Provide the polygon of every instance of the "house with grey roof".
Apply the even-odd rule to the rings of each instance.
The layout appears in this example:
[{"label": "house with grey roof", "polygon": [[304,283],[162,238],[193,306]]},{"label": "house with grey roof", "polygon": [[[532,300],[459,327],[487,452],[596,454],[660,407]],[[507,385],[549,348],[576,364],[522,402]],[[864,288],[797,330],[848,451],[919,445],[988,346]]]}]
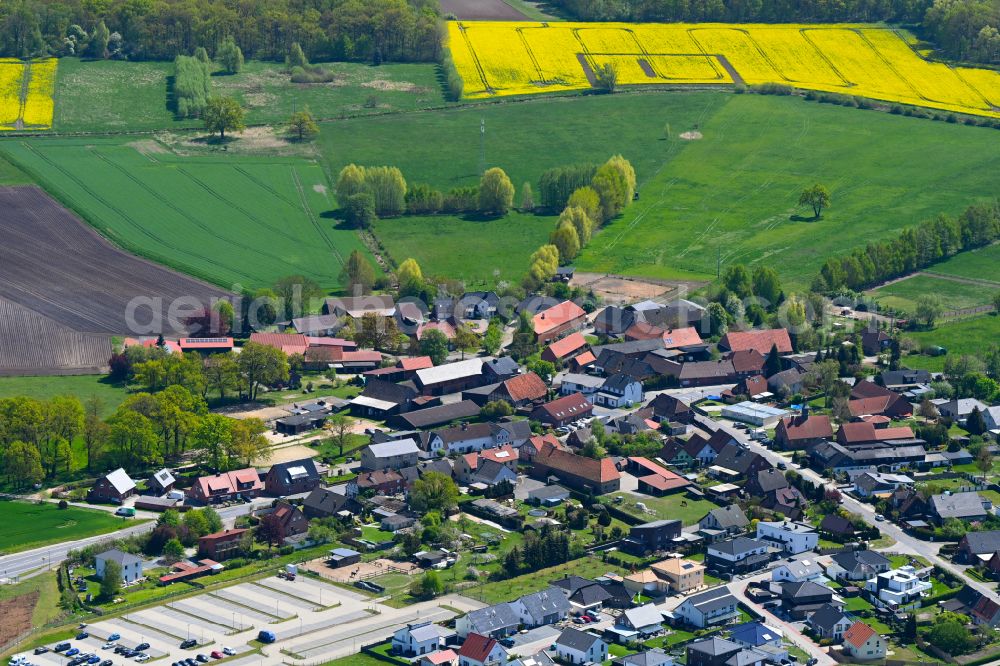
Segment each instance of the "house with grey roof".
[{"label": "house with grey roof", "polygon": [[776,582],[794,582],[817,581],[823,577],[823,568],[814,560],[807,559],[803,560],[792,560],[773,569],[771,579]]},{"label": "house with grey roof", "polygon": [[836,553],[830,557],[831,562],[826,571],[828,577],[837,580],[857,581],[866,580],[889,570],[891,566],[890,560],[879,553],[869,550]]},{"label": "house with grey roof", "polygon": [[648,636],[656,634],[662,631],[664,618],[662,613],[652,602],[638,607],[625,610],[617,620],[617,626],[634,631],[643,636]]},{"label": "house with grey roof", "polygon": [[96,577],[103,580],[108,562],[114,562],[119,565],[121,572],[121,583],[126,584],[133,583],[143,577],[142,559],[132,554],[124,552],[116,548],[106,551],[95,556]]},{"label": "house with grey roof", "polygon": [[741,508],[736,503],[723,507],[717,507],[709,511],[698,523],[699,527],[703,530],[717,531],[727,535],[731,535],[744,532],[751,523]]},{"label": "house with grey roof", "polygon": [[992,503],[975,492],[959,492],[934,495],[930,498],[929,504],[932,515],[942,522],[950,518],[956,518],[962,520],[983,520],[991,513]]},{"label": "house with grey roof", "polygon": [[397,470],[415,465],[419,460],[420,449],[415,440],[411,439],[390,441],[374,444],[370,444],[363,449],[361,455],[361,468],[365,470]]},{"label": "house with grey roof", "polygon": [[705,562],[710,569],[715,569],[728,573],[744,573],[757,570],[765,566],[772,559],[771,548],[767,542],[740,536],[732,539],[714,543],[708,546]]},{"label": "house with grey roof", "polygon": [[559,661],[572,665],[583,664],[600,664],[607,660],[608,654],[608,644],[597,635],[574,628],[567,628],[559,635],[554,644],[556,654]]},{"label": "house with grey roof", "polygon": [[391,643],[394,652],[407,657],[413,657],[427,654],[439,649],[444,645],[439,629],[430,621],[410,623],[396,631],[392,636]]},{"label": "house with grey roof", "polygon": [[522,596],[510,604],[518,615],[521,623],[526,628],[532,628],[552,624],[566,619],[571,609],[571,605],[565,594],[558,588],[551,586],[538,592]]},{"label": "house with grey roof", "polygon": [[674,611],[675,616],[688,625],[700,628],[704,628],[714,625],[727,623],[738,616],[737,600],[729,591],[728,586],[719,586],[704,592],[688,597]]},{"label": "house with grey roof", "polygon": [[824,604],[807,618],[806,622],[820,639],[829,639],[836,642],[841,640],[844,633],[854,622],[842,609],[830,604]]},{"label": "house with grey roof", "polygon": [[152,475],[148,482],[148,487],[152,490],[155,495],[163,495],[173,489],[176,482],[176,479],[169,469],[163,468]]},{"label": "house with grey roof", "polygon": [[612,666],[674,666],[674,659],[660,648],[656,648],[650,650],[617,658],[612,662]]},{"label": "house with grey roof", "polygon": [[465,638],[471,633],[494,638],[501,638],[517,632],[521,622],[518,613],[510,603],[503,603],[471,611],[456,620],[456,632],[460,638]]}]

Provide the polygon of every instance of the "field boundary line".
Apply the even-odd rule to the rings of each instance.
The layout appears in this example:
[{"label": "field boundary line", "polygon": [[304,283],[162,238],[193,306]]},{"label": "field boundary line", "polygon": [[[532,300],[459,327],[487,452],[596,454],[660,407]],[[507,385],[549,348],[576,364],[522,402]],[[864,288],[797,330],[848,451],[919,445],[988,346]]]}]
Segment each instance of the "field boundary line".
[{"label": "field boundary line", "polygon": [[980,286],[992,287],[1000,289],[1000,282],[977,278],[971,278],[963,276],[948,274],[928,270],[918,271],[918,274],[923,274],[932,277],[952,281],[954,282]]},{"label": "field boundary line", "polygon": [[31,74],[31,59],[24,61],[20,84],[18,117],[14,120],[14,130],[24,130],[24,115],[27,104],[27,99],[29,92]]},{"label": "field boundary line", "polygon": [[292,179],[300,198],[301,205],[307,217],[323,240],[342,266],[347,263],[334,242],[330,239],[322,225],[319,223],[310,207],[303,187],[297,171],[293,164],[290,168]]},{"label": "field boundary line", "polygon": [[812,40],[811,36],[807,34],[809,28],[801,28],[799,32],[803,39],[831,69],[843,83],[845,87],[849,88],[856,85],[843,74],[821,48]]}]

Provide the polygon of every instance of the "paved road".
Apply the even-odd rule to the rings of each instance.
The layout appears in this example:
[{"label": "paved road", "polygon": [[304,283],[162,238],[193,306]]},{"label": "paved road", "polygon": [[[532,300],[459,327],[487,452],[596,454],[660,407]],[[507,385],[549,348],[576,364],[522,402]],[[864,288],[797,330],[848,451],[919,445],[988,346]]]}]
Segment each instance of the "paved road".
[{"label": "paved road", "polygon": [[[71,541],[54,544],[49,546],[0,557],[0,578],[27,578],[57,566],[70,552],[95,543],[123,538],[151,531],[156,525],[155,520],[137,525],[132,525],[118,531]],[[253,505],[247,504],[223,508],[218,511],[226,525],[230,527],[237,517],[249,514]],[[270,498],[257,501],[269,504]]]},{"label": "paved road", "polygon": [[[939,555],[941,544],[920,540],[908,534],[890,521],[876,521],[874,517],[875,513],[872,506],[858,501],[851,497],[843,494],[843,506],[849,511],[860,516],[869,524],[879,529],[882,534],[892,537],[897,543],[892,550],[922,556],[932,564],[936,565],[954,575],[974,589],[1000,604],[1000,598],[994,590],[980,582],[965,576],[962,569]],[[785,461],[791,469],[795,469],[804,479],[833,488],[832,484],[813,470],[789,463],[787,458],[772,451],[749,439],[747,434],[722,423],[715,422],[724,430],[748,446],[753,451],[762,455],[774,464]]]}]

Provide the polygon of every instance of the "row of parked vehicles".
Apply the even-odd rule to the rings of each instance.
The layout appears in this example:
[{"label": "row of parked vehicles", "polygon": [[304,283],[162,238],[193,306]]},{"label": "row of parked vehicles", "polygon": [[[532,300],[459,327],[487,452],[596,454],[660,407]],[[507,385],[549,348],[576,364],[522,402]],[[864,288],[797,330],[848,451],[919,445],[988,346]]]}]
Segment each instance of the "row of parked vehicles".
[{"label": "row of parked vehicles", "polygon": [[[114,666],[114,662],[95,653],[84,651],[67,640],[54,645],[51,650],[69,659],[64,666]],[[133,659],[137,662],[142,663],[149,661],[151,657],[145,651],[150,648],[150,644],[145,642],[129,647],[119,643],[121,636],[113,632],[102,646],[101,650],[110,650],[126,659]],[[211,651],[210,655],[200,654],[193,658],[184,659],[174,662],[171,666],[197,666],[208,662],[212,659],[219,659],[237,654],[230,646],[218,650]],[[9,666],[36,666],[24,655],[16,655],[9,660]],[[181,649],[191,649],[197,647],[197,640],[187,639],[180,644]],[[91,636],[87,631],[82,630],[76,636],[75,641],[83,641]],[[36,656],[50,651],[49,647],[41,646],[33,650]]]}]

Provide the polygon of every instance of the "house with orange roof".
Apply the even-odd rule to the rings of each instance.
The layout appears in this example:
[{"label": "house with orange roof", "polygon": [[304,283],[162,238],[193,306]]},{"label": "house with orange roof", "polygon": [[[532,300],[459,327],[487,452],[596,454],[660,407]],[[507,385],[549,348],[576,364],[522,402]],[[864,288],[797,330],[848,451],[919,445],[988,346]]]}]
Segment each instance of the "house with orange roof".
[{"label": "house with orange roof", "polygon": [[252,468],[244,469],[218,473],[198,478],[187,492],[189,497],[194,501],[207,504],[233,500],[239,498],[254,498],[263,491],[264,486],[256,469]]},{"label": "house with orange roof", "polygon": [[556,364],[560,364],[568,361],[575,356],[583,352],[587,348],[588,344],[581,333],[577,332],[571,334],[552,343],[542,351],[541,356],[542,359]]},{"label": "house with orange roof", "polygon": [[884,659],[886,655],[886,641],[871,627],[863,622],[856,622],[843,634],[842,652],[847,656],[859,661],[870,661]]},{"label": "house with orange roof", "polygon": [[566,300],[540,312],[533,317],[532,323],[538,344],[546,344],[583,327],[586,320],[586,312],[578,305],[570,301]]},{"label": "house with orange roof", "polygon": [[250,342],[272,347],[276,348],[282,351],[287,355],[296,354],[304,354],[309,345],[306,335],[286,333],[269,333],[253,332],[250,337]]},{"label": "house with orange roof", "polygon": [[597,460],[559,449],[549,442],[544,442],[533,458],[532,474],[542,479],[552,476],[559,478],[563,483],[577,489],[603,494],[619,490],[621,476],[612,459],[607,457]]},{"label": "house with orange roof", "polygon": [[808,410],[804,410],[803,414],[784,418],[777,424],[774,438],[776,447],[785,450],[807,449],[833,437],[832,425],[829,416],[823,415],[809,415]]},{"label": "house with orange roof", "polygon": [[766,329],[746,331],[734,331],[726,333],[719,341],[719,348],[724,351],[736,352],[754,349],[765,357],[770,353],[772,347],[776,347],[779,353],[791,353],[793,350],[790,338],[787,330],[783,328],[777,329]]},{"label": "house with orange roof", "polygon": [[678,557],[672,557],[650,565],[650,569],[658,576],[667,583],[668,591],[675,593],[685,593],[699,588],[704,585],[704,575],[706,568],[703,564],[691,560]]}]

